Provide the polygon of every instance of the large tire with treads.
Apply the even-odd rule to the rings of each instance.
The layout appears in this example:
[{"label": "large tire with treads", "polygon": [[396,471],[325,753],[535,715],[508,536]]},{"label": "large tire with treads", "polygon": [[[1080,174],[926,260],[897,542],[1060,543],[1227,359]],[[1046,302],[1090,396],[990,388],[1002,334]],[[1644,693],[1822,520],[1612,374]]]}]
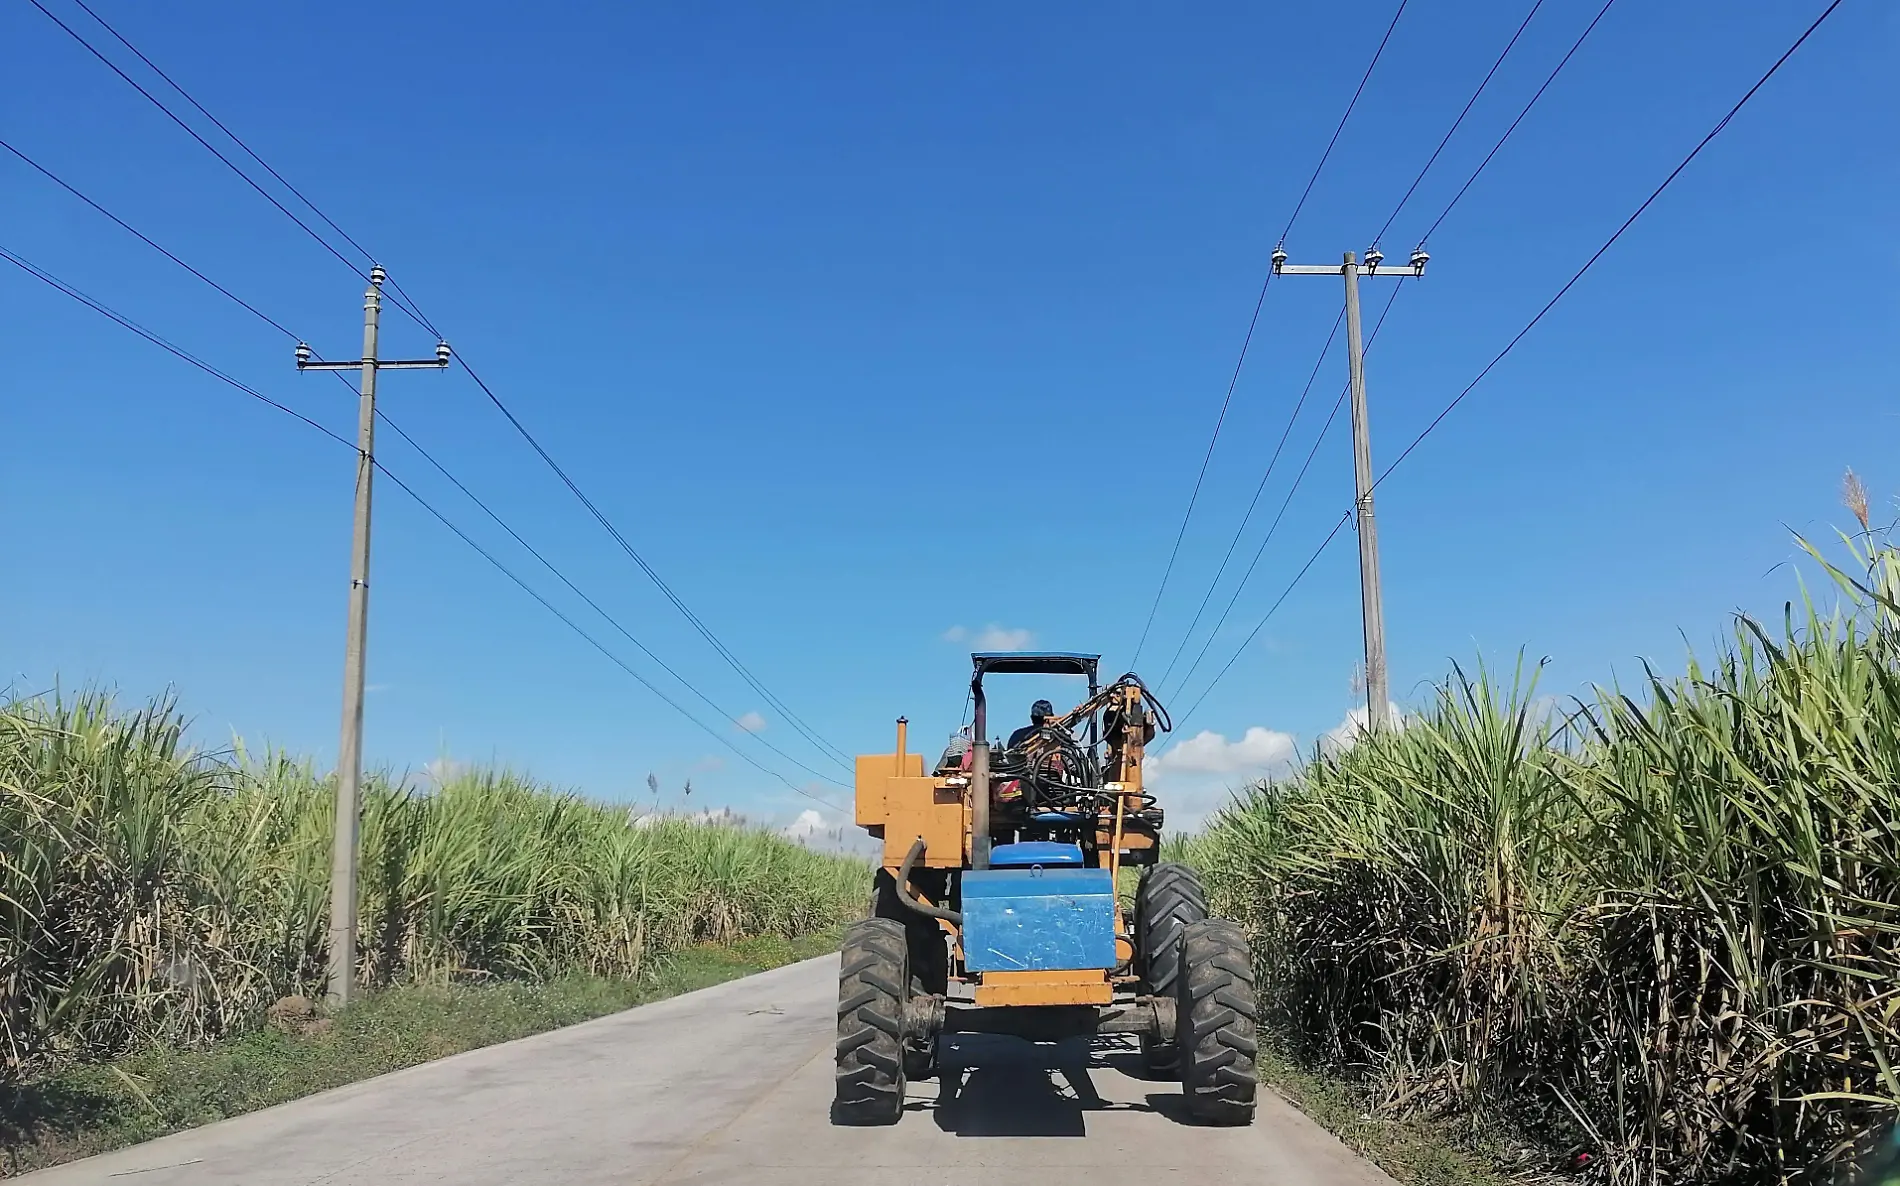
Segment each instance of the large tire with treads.
[{"label": "large tire with treads", "polygon": [[904,1016],[910,978],[907,937],[904,926],[895,920],[870,917],[847,929],[841,951],[834,1120],[840,1124],[894,1124],[902,1114],[906,1089]]},{"label": "large tire with treads", "polygon": [[[948,951],[943,931],[935,920],[920,914],[903,905],[892,871],[882,868],[876,873],[870,916],[897,921],[904,929],[908,949],[910,997],[915,998],[946,994],[948,985]],[[936,1037],[912,1035],[905,1043],[905,1076],[909,1082],[928,1080],[936,1075]],[[946,903],[948,891],[948,873],[944,870],[915,870],[911,881],[914,889],[935,904]]]},{"label": "large tire with treads", "polygon": [[1181,937],[1177,1005],[1177,1031],[1184,1099],[1190,1116],[1205,1123],[1221,1125],[1250,1125],[1255,1115],[1257,1083],[1257,1005],[1251,955],[1245,936],[1238,924],[1222,919],[1208,919],[1187,925]]},{"label": "large tire with treads", "polygon": [[[1137,890],[1135,908],[1136,970],[1148,994],[1171,998],[1176,996],[1181,937],[1186,927],[1208,917],[1206,895],[1198,874],[1191,868],[1174,862],[1154,865],[1143,874]],[[1143,1035],[1142,1050],[1150,1073],[1170,1076],[1177,1066],[1177,1046]]]}]

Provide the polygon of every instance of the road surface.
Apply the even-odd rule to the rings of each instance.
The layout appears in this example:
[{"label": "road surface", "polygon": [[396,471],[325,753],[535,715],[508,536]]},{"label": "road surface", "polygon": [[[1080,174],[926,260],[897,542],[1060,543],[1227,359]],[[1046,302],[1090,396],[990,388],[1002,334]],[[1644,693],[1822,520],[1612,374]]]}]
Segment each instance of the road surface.
[{"label": "road surface", "polygon": [[911,1085],[906,1116],[891,1128],[831,1126],[836,956],[813,960],[528,1039],[486,1048],[18,1179],[33,1186],[632,1186],[1059,1186],[1063,1180],[1098,1186],[1226,1186],[1392,1186],[1392,1181],[1273,1095],[1264,1092],[1256,1124],[1245,1129],[1192,1128],[1180,1118],[1178,1087],[1134,1076],[1140,1054],[1120,1036],[1040,1048],[1004,1038],[968,1035],[947,1044],[941,1078]]}]

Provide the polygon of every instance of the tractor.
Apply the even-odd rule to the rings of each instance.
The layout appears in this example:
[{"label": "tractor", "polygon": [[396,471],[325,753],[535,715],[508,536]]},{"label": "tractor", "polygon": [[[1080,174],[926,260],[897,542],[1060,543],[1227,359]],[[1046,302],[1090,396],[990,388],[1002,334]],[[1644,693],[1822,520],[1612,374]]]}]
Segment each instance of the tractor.
[{"label": "tractor", "polygon": [[[1208,1125],[1248,1125],[1255,1111],[1256,999],[1246,936],[1234,922],[1209,917],[1202,882],[1187,865],[1159,862],[1163,811],[1143,785],[1143,750],[1172,725],[1164,708],[1132,672],[1102,687],[1097,655],[1049,652],[988,652],[972,654],[971,727],[961,730],[932,769],[907,746],[907,719],[897,718],[895,752],[858,756],[855,771],[855,821],[883,844],[867,916],[847,929],[841,953],[833,1120],[845,1124],[892,1124],[903,1115],[908,1082],[933,1078],[945,1035],[982,1032],[1047,1043],[1096,1034],[1138,1034],[1144,1066],[1153,1078],[1179,1080],[1189,1116]],[[1054,712],[998,747],[987,736],[986,676],[1085,677],[1089,695],[1068,712]],[[1118,892],[1123,867],[1142,870],[1128,911]]]}]

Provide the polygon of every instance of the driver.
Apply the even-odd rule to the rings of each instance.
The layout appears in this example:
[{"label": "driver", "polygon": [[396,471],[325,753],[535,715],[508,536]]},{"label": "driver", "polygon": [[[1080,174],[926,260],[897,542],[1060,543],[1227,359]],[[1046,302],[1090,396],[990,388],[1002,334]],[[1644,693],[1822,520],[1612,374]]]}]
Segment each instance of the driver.
[{"label": "driver", "polygon": [[[1006,750],[1014,751],[1037,736],[1047,721],[1054,717],[1053,705],[1047,699],[1038,699],[1030,708],[1030,724],[1014,731],[1009,735],[1006,745]],[[998,803],[1014,803],[1023,797],[1023,784],[1019,779],[1011,778],[994,783],[993,795]]]},{"label": "driver", "polygon": [[1046,721],[1055,715],[1051,702],[1045,699],[1036,700],[1030,710],[1030,724],[1011,733],[1007,742],[1007,749],[1016,749],[1035,735],[1042,727]]}]

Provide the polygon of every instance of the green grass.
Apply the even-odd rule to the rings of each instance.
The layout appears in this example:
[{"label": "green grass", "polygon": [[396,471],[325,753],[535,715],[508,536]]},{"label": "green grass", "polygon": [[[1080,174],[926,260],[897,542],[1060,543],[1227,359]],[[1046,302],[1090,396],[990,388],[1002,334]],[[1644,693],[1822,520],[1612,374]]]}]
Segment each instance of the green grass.
[{"label": "green grass", "polygon": [[1176,853],[1206,873],[1216,908],[1249,926],[1272,1025],[1300,1066],[1354,1084],[1355,1113],[1402,1124],[1436,1116],[1453,1132],[1502,1127],[1554,1152],[1587,1149],[1598,1180],[1619,1184],[1844,1182],[1900,1115],[1900,553],[1882,546],[1831,572],[1847,595],[1839,611],[1823,613],[1804,598],[1774,625],[1741,618],[1715,652],[1691,657],[1679,678],[1656,674],[1555,710],[1535,695],[1534,677],[1457,672],[1400,727],[1315,756],[1289,781],[1255,788]]},{"label": "green grass", "polygon": [[326,1032],[299,1036],[268,1028],[191,1050],[152,1045],[108,1063],[79,1067],[0,1091],[0,1174],[17,1173],[104,1152],[457,1053],[535,1034],[836,950],[839,931],[833,928],[792,939],[771,935],[682,949],[656,962],[636,980],[570,974],[544,983],[406,985],[377,991],[338,1015]]},{"label": "green grass", "polygon": [[[0,1085],[154,1043],[185,1047],[249,1031],[280,996],[319,994],[327,957],[327,907],[334,794],[332,779],[282,755],[202,755],[186,745],[184,719],[168,701],[125,711],[100,694],[0,703]],[[652,815],[591,801],[506,770],[477,768],[430,787],[376,775],[366,782],[362,814],[358,981],[368,987],[440,981],[551,980],[573,975],[636,979],[651,958],[685,945],[765,934],[797,935],[837,923],[862,907],[868,875],[863,863],[815,853],[763,828]]]},{"label": "green grass", "polygon": [[1396,1118],[1375,1113],[1370,1095],[1333,1076],[1307,1068],[1269,1043],[1260,1052],[1258,1068],[1262,1083],[1270,1086],[1308,1117],[1405,1186],[1508,1186],[1532,1180],[1525,1171],[1549,1160],[1521,1145],[1510,1146],[1495,1134],[1466,1121],[1410,1117]]},{"label": "green grass", "polygon": [[372,774],[363,791],[357,981],[369,995],[319,1032],[296,1038],[266,1027],[268,1009],[282,997],[321,995],[327,956],[327,910],[334,780],[283,754],[202,754],[187,745],[185,720],[168,700],[126,710],[102,694],[0,701],[0,1138],[23,1166],[111,1147],[480,1045],[532,1033],[741,974],[833,945],[835,927],[862,910],[870,874],[864,863],[811,851],[773,832],[730,819],[694,820],[592,801],[504,769],[474,769],[429,786]]}]

